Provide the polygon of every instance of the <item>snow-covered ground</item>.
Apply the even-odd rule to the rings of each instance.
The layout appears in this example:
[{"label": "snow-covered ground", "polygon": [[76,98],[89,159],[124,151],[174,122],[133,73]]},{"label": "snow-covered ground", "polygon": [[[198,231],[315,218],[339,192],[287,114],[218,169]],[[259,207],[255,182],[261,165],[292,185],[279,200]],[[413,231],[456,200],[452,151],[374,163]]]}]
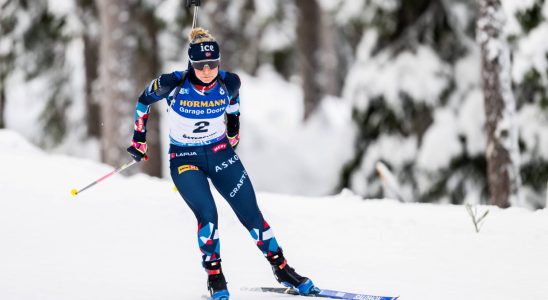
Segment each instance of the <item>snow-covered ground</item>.
[{"label": "snow-covered ground", "polygon": [[[76,197],[70,197],[70,189],[81,187],[110,171],[110,167],[90,161],[42,153],[14,132],[3,130],[0,136],[0,300],[80,300],[199,299],[205,292],[205,274],[202,269],[195,234],[196,224],[191,212],[173,189],[171,182],[139,175],[128,178],[116,175]],[[400,295],[402,300],[523,299],[547,299],[548,291],[548,213],[546,209],[533,212],[515,208],[500,210],[492,207],[480,234],[476,234],[464,208],[460,206],[414,204],[401,204],[391,200],[364,201],[348,192],[336,196],[311,198],[265,193],[257,194],[261,207],[284,249],[291,265],[314,280],[320,287],[375,294]],[[233,299],[295,299],[284,295],[262,295],[239,291],[242,286],[277,286],[266,262],[225,202],[216,194],[219,209],[223,262]],[[256,171],[249,171],[252,179]]]}]

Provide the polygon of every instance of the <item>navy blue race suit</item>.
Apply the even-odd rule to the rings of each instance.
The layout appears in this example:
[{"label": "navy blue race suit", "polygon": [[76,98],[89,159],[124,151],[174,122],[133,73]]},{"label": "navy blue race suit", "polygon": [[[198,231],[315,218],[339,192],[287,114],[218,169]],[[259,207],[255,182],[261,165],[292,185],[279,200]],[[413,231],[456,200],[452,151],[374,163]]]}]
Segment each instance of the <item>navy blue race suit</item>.
[{"label": "navy blue race suit", "polygon": [[203,256],[203,263],[220,259],[220,247],[218,229],[218,214],[208,182],[208,178],[233,209],[241,223],[247,228],[260,250],[267,257],[278,252],[280,248],[268,224],[264,219],[258,205],[251,181],[240,159],[231,146],[226,136],[233,136],[239,132],[239,97],[240,79],[236,74],[220,70],[216,80],[209,84],[202,84],[191,69],[183,72],[178,71],[168,74],[164,74],[152,81],[139,98],[135,114],[134,141],[145,142],[147,121],[151,104],[166,98],[169,105],[168,115],[170,127],[170,168],[171,176],[180,194],[196,216],[198,223],[198,243]]}]

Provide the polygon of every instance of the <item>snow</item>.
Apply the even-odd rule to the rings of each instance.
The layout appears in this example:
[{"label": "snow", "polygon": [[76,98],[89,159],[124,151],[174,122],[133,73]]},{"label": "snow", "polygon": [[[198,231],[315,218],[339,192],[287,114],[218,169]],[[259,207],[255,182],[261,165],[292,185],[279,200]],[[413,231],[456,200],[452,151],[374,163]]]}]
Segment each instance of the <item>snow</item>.
[{"label": "snow", "polygon": [[341,5],[342,0],[318,0],[318,3],[319,5],[323,10],[331,12],[331,11],[335,11],[339,5]]},{"label": "snow", "polygon": [[[206,292],[205,279],[195,238],[195,220],[190,210],[173,190],[171,182],[138,175],[127,178],[117,175],[73,198],[69,193],[71,188],[80,187],[110,171],[110,167],[90,161],[43,153],[12,131],[2,130],[0,134],[0,164],[4,171],[0,173],[0,267],[0,298],[13,300],[146,299],[197,299]],[[401,300],[524,299],[545,299],[548,258],[545,251],[548,247],[548,213],[546,209],[532,212],[517,208],[503,210],[492,207],[479,207],[479,211],[490,210],[482,231],[477,235],[463,206],[416,204],[401,204],[391,200],[375,200],[365,201],[346,190],[339,195],[327,197],[303,197],[266,193],[258,193],[260,205],[284,249],[289,262],[297,271],[309,276],[321,287],[374,294],[401,295]],[[234,299],[297,299],[292,296],[257,294],[239,291],[241,286],[277,286],[266,262],[226,203],[215,193],[219,210],[224,270]]]},{"label": "snow", "polygon": [[358,0],[350,1],[328,0],[320,0],[319,3],[322,8],[327,11],[335,11],[335,19],[339,24],[344,25],[348,24],[351,21],[362,21],[371,22],[375,16],[379,11],[393,12],[400,6],[400,2],[396,0]]},{"label": "snow", "polygon": [[480,89],[475,88],[462,101],[458,117],[458,122],[459,134],[466,138],[466,152],[472,156],[480,156],[484,154],[486,142],[485,132],[478,129],[484,127],[485,123],[484,103],[483,94]]},{"label": "snow", "polygon": [[76,3],[72,0],[65,0],[61,1],[57,0],[47,0],[47,6],[48,12],[58,16],[64,16],[69,15],[76,10]]},{"label": "snow", "polygon": [[[360,102],[366,102],[370,99],[382,95],[395,112],[402,112],[401,97],[402,93],[409,95],[416,102],[422,102],[430,106],[438,104],[440,96],[448,84],[448,67],[441,60],[433,50],[425,46],[419,46],[416,52],[405,51],[394,57],[387,51],[377,55],[376,59],[368,60],[368,54],[358,54],[358,60],[347,76],[344,94],[345,98],[354,99],[353,95],[365,92],[365,98],[359,97],[356,101],[357,107],[363,109],[365,104]],[[363,42],[359,49],[368,53],[372,44],[369,35],[364,35]],[[364,86],[367,90],[363,91]]]},{"label": "snow", "polygon": [[457,118],[452,110],[444,109],[440,109],[435,112],[434,117],[434,122],[425,133],[422,146],[420,149],[417,161],[417,165],[418,167],[427,171],[433,171],[442,169],[452,157],[458,156],[461,152],[462,145],[459,141],[457,127],[454,125],[457,124]]},{"label": "snow", "polygon": [[254,186],[261,191],[280,192],[305,195],[319,195],[332,193],[337,183],[340,167],[354,155],[353,145],[356,129],[350,124],[351,116],[351,105],[349,101],[332,97],[326,97],[317,110],[306,123],[302,122],[303,115],[302,90],[299,85],[287,82],[270,67],[259,68],[257,77],[252,77],[244,73],[239,73],[242,82],[241,95],[241,140],[237,150],[242,157],[246,157],[243,162],[253,179]]},{"label": "snow", "polygon": [[260,18],[262,19],[273,18],[277,11],[277,6],[279,1],[268,1],[254,0],[254,4],[256,9],[255,14]]},{"label": "snow", "polygon": [[[336,15],[336,20],[339,24],[343,24],[350,20],[358,19],[360,15],[366,10],[366,0],[358,0],[356,1],[342,1]],[[333,7],[333,4],[327,6],[322,3],[322,7]],[[325,0],[321,2],[326,2]]]},{"label": "snow", "polygon": [[513,79],[519,82],[523,81],[525,74],[534,68],[539,73],[545,82],[548,82],[548,79],[546,75],[546,70],[548,67],[548,63],[546,59],[546,53],[548,53],[548,46],[545,41],[548,34],[548,24],[544,23],[531,31],[530,34],[520,39],[518,49],[520,50],[515,51],[512,74]]},{"label": "snow", "polygon": [[[25,81],[23,72],[17,71],[8,76],[6,86],[11,87],[6,90],[6,98],[11,100],[6,102],[5,113],[6,127],[14,130],[30,138],[34,143],[38,142],[40,137],[34,133],[41,132],[39,121],[39,117],[46,104],[47,97],[44,97],[47,93],[48,82],[44,77],[39,77],[29,81]],[[16,99],[15,101],[10,99]]]},{"label": "snow", "polygon": [[295,38],[295,33],[290,30],[288,30],[285,24],[274,24],[265,28],[264,32],[263,32],[259,42],[260,48],[265,51],[272,52],[279,51],[291,47],[294,42]]},{"label": "snow", "polygon": [[163,21],[167,23],[172,23],[177,21],[177,18],[179,14],[180,5],[179,1],[171,0],[167,0],[169,1],[163,1],[159,3],[155,11],[155,16]]},{"label": "snow", "polygon": [[517,118],[520,130],[520,137],[528,147],[529,147],[533,150],[524,154],[523,161],[526,162],[532,158],[530,155],[538,156],[544,160],[548,160],[548,154],[546,151],[542,151],[539,149],[547,149],[548,145],[548,134],[546,131],[548,124],[548,119],[545,112],[538,110],[537,105],[527,104],[519,111]]},{"label": "snow", "polygon": [[505,31],[507,35],[519,35],[522,31],[521,26],[518,21],[516,16],[518,12],[522,12],[531,8],[535,4],[536,0],[505,0],[500,2],[501,4],[504,15],[507,17],[507,21],[505,25]]},{"label": "snow", "polygon": [[374,169],[376,162],[380,160],[389,161],[392,166],[400,169],[404,167],[405,163],[416,158],[417,146],[417,140],[415,136],[413,136],[406,138],[399,135],[384,135],[371,143],[367,152],[363,157],[362,168],[369,171]]}]

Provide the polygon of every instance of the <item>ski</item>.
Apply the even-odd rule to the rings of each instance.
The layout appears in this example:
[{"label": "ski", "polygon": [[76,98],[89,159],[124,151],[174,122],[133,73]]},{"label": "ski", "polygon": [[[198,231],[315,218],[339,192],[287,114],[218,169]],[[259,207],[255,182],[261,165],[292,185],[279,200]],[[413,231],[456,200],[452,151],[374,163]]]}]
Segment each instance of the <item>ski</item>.
[{"label": "ski", "polygon": [[[379,296],[362,294],[350,293],[340,291],[320,289],[320,292],[316,294],[312,294],[304,297],[320,297],[334,299],[343,299],[366,300],[395,300],[400,297]],[[294,289],[282,287],[253,287],[251,288],[242,288],[242,291],[259,292],[263,292],[283,294],[293,295],[298,296],[302,296]]]},{"label": "ski", "polygon": [[[205,295],[205,294],[201,296],[201,299],[204,300],[212,300],[212,299],[210,295]],[[226,297],[225,299],[227,299]]]},{"label": "ski", "polygon": [[[212,300],[211,296],[209,295],[204,294],[204,295],[201,296],[201,299],[204,300]],[[227,299],[229,298],[224,298]]]}]

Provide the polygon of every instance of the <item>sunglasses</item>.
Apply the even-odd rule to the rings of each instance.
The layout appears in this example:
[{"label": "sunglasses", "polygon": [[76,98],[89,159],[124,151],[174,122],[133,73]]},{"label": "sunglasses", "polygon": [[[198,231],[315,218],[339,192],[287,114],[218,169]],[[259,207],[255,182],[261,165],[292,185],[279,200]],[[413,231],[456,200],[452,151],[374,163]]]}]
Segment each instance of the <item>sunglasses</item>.
[{"label": "sunglasses", "polygon": [[215,68],[219,67],[220,63],[220,59],[215,59],[217,60],[209,60],[195,61],[191,61],[191,64],[193,68],[201,71],[207,66],[211,69],[215,69]]}]

